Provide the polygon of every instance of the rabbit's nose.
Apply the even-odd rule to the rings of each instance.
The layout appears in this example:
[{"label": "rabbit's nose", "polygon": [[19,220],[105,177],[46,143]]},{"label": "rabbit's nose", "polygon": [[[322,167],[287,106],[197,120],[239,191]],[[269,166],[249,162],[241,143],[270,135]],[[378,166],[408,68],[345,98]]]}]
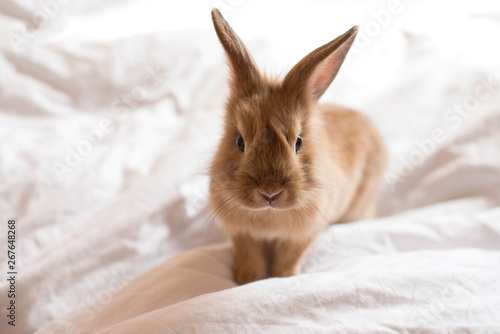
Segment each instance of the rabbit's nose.
[{"label": "rabbit's nose", "polygon": [[267,201],[268,201],[270,205],[274,199],[275,200],[282,192],[282,189],[281,191],[270,194],[263,193],[259,191],[260,195]]}]

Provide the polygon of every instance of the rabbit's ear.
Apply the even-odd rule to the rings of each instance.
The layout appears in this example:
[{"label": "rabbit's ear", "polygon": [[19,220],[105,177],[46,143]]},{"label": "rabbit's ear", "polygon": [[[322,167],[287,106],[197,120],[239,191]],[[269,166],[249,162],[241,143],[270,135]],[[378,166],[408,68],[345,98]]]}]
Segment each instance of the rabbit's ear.
[{"label": "rabbit's ear", "polygon": [[233,89],[242,93],[247,93],[258,86],[260,82],[260,74],[251,56],[243,43],[223,17],[219,10],[214,8],[212,11],[212,18],[215,29],[219,39],[226,53],[229,63],[231,71],[231,81]]},{"label": "rabbit's ear", "polygon": [[355,39],[359,26],[355,26],[348,31],[334,40],[318,48],[302,59],[286,76],[283,82],[283,88],[291,94],[305,97],[311,99],[315,102],[321,97],[336,76],[345,58]]}]

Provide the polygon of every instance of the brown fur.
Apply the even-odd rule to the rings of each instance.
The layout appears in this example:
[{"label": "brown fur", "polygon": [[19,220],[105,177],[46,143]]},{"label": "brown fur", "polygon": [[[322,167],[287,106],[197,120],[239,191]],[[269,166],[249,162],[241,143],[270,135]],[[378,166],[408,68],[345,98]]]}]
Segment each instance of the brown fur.
[{"label": "brown fur", "polygon": [[[231,93],[226,106],[224,134],[211,168],[210,204],[233,242],[235,253],[234,275],[237,282],[243,284],[260,279],[266,268],[266,253],[270,254],[269,276],[280,277],[299,274],[301,257],[316,237],[328,224],[374,217],[373,200],[386,163],[386,156],[384,146],[377,132],[367,118],[357,112],[330,105],[317,107],[316,103],[335,77],[357,33],[357,27],[311,53],[299,62],[281,82],[264,78],[257,69],[252,58],[241,41],[218,11],[214,8],[212,15],[215,29],[228,58],[231,71]],[[270,195],[280,193],[270,206],[260,193]],[[239,151],[236,141],[241,134],[246,147],[243,153]],[[299,134],[304,142],[301,150],[296,154],[295,145]]]}]

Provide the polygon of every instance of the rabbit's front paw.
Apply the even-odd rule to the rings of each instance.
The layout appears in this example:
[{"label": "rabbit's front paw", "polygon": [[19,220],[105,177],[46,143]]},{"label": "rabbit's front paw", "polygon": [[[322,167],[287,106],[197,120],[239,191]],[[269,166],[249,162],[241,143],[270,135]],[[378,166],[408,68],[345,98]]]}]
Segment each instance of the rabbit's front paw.
[{"label": "rabbit's front paw", "polygon": [[234,271],[235,281],[239,284],[241,285],[253,282],[261,279],[262,277],[262,270],[259,268],[252,268],[245,264],[242,264],[238,266],[235,266]]},{"label": "rabbit's front paw", "polygon": [[294,265],[289,267],[283,266],[278,266],[274,265],[276,266],[271,266],[270,271],[270,276],[273,277],[287,277],[296,275],[300,274],[301,270],[299,265]]}]

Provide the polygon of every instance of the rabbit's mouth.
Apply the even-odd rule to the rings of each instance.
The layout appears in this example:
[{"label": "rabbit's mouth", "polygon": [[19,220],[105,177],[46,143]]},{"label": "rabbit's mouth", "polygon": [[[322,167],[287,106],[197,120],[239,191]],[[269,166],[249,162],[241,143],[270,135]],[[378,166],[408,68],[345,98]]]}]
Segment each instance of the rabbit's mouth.
[{"label": "rabbit's mouth", "polygon": [[274,203],[267,203],[261,207],[255,208],[247,208],[251,211],[264,211],[268,210],[273,211],[288,211],[291,209],[287,208],[281,208],[277,207]]}]

